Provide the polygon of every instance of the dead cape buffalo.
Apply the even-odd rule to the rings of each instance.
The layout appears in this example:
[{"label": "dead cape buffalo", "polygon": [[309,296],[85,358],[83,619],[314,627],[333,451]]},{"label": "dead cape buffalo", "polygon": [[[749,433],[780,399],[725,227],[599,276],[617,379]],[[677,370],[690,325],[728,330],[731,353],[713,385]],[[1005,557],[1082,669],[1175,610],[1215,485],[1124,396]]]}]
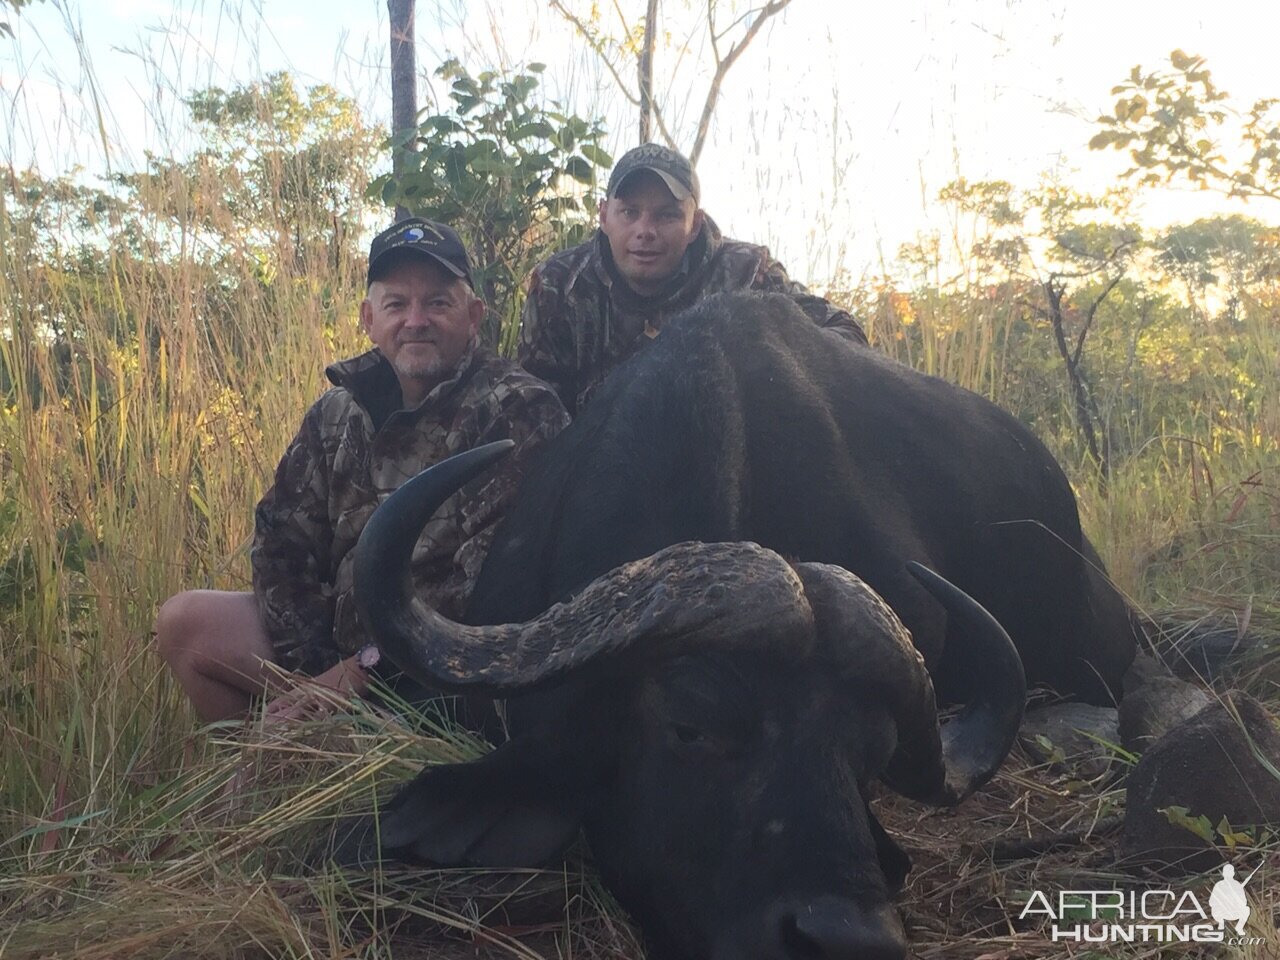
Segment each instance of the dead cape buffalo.
[{"label": "dead cape buffalo", "polygon": [[[366,528],[357,563],[357,592],[363,616],[385,651],[408,675],[437,689],[507,698],[509,739],[479,762],[428,768],[395,797],[380,826],[385,851],[439,864],[529,865],[557,856],[583,826],[603,878],[644,929],[653,956],[667,958],[902,958],[906,939],[890,901],[910,863],[876,821],[864,798],[871,778],[920,801],[956,803],[992,775],[1007,751],[1019,722],[1027,678],[1093,701],[1109,700],[1136,648],[1126,606],[1108,587],[1081,532],[1073,493],[1050,453],[1021,423],[983,399],[821,331],[785,297],[714,297],[672,321],[656,341],[617,370],[576,422],[544,450],[495,539],[472,599],[467,626],[446,622],[409,595],[408,562],[419,530],[444,500],[483,469],[495,452],[483,447],[433,467],[387,501]],[[933,686],[944,699],[968,704],[960,716],[939,727]]]}]

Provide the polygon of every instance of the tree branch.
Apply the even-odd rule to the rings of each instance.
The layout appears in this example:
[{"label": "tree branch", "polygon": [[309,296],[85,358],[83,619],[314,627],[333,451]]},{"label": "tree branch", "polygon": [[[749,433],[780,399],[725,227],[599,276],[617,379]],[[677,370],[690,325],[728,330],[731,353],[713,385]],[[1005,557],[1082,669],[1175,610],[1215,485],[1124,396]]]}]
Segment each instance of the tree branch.
[{"label": "tree branch", "polygon": [[1099,469],[1100,489],[1105,493],[1109,476],[1109,451],[1106,444],[1100,447],[1093,422],[1096,415],[1096,410],[1083,374],[1079,366],[1079,356],[1073,356],[1066,340],[1063,301],[1066,291],[1060,275],[1052,274],[1041,284],[1048,304],[1047,317],[1051,325],[1056,346],[1065,366],[1071,389],[1077,424],[1090,456]]},{"label": "tree branch", "polygon": [[612,5],[622,24],[624,35],[630,38],[631,33],[631,29],[628,23],[624,12],[618,0],[612,0]]},{"label": "tree branch", "polygon": [[707,0],[706,5],[706,15],[709,40],[714,61],[718,69],[721,62],[720,54],[718,44],[718,36],[715,29],[714,16],[714,0]]},{"label": "tree branch", "polygon": [[[717,60],[716,69],[699,121],[693,149],[690,155],[691,165],[696,166],[708,135],[710,123],[724,78],[733,65],[750,44],[768,20],[786,8],[792,0],[772,0],[758,10],[758,15],[748,28],[740,41],[732,45],[723,60]],[[714,49],[714,28],[712,28],[712,40]],[[710,5],[707,12],[710,19]]]},{"label": "tree branch", "polygon": [[1072,365],[1078,365],[1082,354],[1084,343],[1100,305],[1114,289],[1124,276],[1118,273],[1091,305],[1088,311],[1083,325],[1072,353]]},{"label": "tree branch", "polygon": [[712,32],[713,38],[718,39],[725,36],[740,24],[757,12],[759,8],[753,8],[745,11],[734,20],[723,30],[718,33]]},{"label": "tree branch", "polygon": [[575,28],[607,68],[624,96],[633,105],[638,106],[640,102],[639,98],[631,93],[626,83],[622,78],[618,70],[604,50],[602,44],[579,18],[566,8],[560,0],[550,0],[550,5],[554,9]]}]

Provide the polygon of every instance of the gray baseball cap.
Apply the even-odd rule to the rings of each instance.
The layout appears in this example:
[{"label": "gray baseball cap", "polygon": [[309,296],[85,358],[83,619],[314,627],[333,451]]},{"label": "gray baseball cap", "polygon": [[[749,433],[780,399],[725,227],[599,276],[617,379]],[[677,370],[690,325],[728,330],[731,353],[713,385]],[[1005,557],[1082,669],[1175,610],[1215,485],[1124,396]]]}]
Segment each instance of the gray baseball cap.
[{"label": "gray baseball cap", "polygon": [[607,187],[607,198],[613,198],[626,180],[639,171],[649,171],[660,177],[678,201],[692,196],[696,204],[700,202],[700,186],[698,178],[689,160],[677,151],[656,143],[646,143],[628,151],[617,162],[610,176]]}]

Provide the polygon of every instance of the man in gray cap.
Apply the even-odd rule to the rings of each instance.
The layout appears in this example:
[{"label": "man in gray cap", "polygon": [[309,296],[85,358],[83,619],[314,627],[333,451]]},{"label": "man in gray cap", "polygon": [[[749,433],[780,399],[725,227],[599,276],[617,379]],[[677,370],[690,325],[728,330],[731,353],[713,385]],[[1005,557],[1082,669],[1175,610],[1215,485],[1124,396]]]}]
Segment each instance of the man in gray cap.
[{"label": "man in gray cap", "polygon": [[[476,338],[486,307],[473,290],[469,257],[457,234],[445,225],[414,217],[396,224],[373,239],[360,320],[374,348],[325,371],[333,386],[308,410],[255,514],[252,592],[190,590],[166,600],[156,618],[157,647],[203,720],[242,716],[268,686],[275,696],[265,709],[268,719],[307,716],[324,707],[320,686],[346,694],[362,694],[380,656],[358,621],[352,595],[353,547],[379,502],[427,466],[476,445],[502,439],[515,440],[514,452],[451,498],[429,522],[413,554],[412,571],[419,596],[452,619],[460,618],[493,534],[530,452],[568,424],[566,413],[551,389],[515,364],[480,347]],[[269,662],[315,683],[296,683],[265,665]]]},{"label": "man in gray cap", "polygon": [[711,294],[729,291],[775,292],[791,296],[816,323],[849,340],[867,342],[855,319],[795,282],[763,246],[725,238],[701,208],[698,176],[684,155],[652,142],[628,151],[614,167],[600,208],[598,232],[589,242],[561,252],[535,268],[529,279],[518,357],[524,368],[553,385],[571,414],[575,415],[609,371],[659,334],[666,319]]}]

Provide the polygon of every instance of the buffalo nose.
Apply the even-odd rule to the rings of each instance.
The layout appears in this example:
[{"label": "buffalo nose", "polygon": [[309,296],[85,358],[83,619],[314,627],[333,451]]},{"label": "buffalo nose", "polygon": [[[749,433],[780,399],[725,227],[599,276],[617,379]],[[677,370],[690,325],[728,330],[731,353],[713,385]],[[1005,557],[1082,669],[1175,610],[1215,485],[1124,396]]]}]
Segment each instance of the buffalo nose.
[{"label": "buffalo nose", "polygon": [[785,960],[903,960],[906,956],[906,941],[898,914],[889,903],[869,906],[835,897],[824,897],[810,901],[786,905],[778,909],[776,930]]}]

